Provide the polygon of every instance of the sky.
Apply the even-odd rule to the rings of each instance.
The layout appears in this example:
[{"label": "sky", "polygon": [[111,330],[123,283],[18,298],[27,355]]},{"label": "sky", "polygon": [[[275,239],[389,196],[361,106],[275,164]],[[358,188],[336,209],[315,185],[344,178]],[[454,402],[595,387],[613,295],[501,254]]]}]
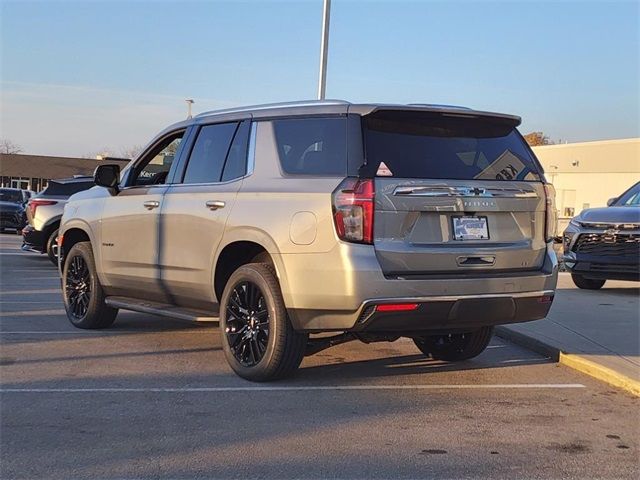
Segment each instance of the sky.
[{"label": "sky", "polygon": [[[108,147],[113,155],[133,145],[146,144],[158,131],[186,117],[186,98],[195,99],[194,112],[242,105],[316,98],[323,0],[273,1],[15,1],[1,0],[0,136],[21,146],[23,153],[85,157]],[[566,1],[544,2],[506,1],[376,1],[332,0],[326,97],[359,102],[425,103],[451,104],[522,115],[521,132],[542,131],[555,141],[575,142],[640,136],[640,1]]]}]

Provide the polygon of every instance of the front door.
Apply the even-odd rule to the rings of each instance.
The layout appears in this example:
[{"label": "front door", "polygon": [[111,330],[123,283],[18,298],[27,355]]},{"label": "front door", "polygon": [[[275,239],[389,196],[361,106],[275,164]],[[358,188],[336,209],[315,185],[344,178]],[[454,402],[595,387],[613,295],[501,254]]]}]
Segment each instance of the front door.
[{"label": "front door", "polygon": [[100,228],[102,269],[108,294],[161,301],[165,301],[167,297],[159,278],[157,266],[159,242],[158,230],[159,226],[159,216],[164,194],[167,189],[166,181],[174,159],[178,153],[184,131],[179,131],[164,137],[150,149],[132,169],[126,177],[119,193],[110,197],[105,201]]},{"label": "front door", "polygon": [[243,178],[246,174],[247,145],[249,136],[250,122],[244,121],[201,126],[183,173],[167,190],[161,210],[159,267],[162,281],[172,296],[172,302],[182,305],[199,308],[211,308],[216,302],[213,286],[214,257],[223,235],[226,222],[232,209]]}]

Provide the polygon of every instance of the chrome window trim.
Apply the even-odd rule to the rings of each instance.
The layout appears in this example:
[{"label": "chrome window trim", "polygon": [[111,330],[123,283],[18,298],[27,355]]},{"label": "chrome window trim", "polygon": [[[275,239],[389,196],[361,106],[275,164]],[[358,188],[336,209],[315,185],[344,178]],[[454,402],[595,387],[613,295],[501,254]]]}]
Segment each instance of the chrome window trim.
[{"label": "chrome window trim", "polygon": [[256,140],[257,132],[257,122],[252,122],[250,131],[249,144],[247,158],[247,171],[245,177],[247,177],[253,174],[255,167]]}]

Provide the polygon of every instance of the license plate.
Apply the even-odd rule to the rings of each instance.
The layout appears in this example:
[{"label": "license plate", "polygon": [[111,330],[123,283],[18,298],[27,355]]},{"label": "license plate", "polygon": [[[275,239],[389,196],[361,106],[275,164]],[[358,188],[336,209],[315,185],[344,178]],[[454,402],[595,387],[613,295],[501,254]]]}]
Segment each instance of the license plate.
[{"label": "license plate", "polygon": [[480,217],[464,216],[462,217],[452,217],[453,225],[453,236],[455,240],[489,240],[489,235],[487,223],[487,217]]}]

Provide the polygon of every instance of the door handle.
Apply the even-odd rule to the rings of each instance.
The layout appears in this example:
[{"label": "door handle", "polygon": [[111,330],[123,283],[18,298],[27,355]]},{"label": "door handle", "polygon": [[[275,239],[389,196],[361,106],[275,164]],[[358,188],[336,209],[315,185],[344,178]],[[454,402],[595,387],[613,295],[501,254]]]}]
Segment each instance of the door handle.
[{"label": "door handle", "polygon": [[153,200],[149,201],[145,201],[143,204],[146,209],[151,210],[160,206],[160,202],[158,201]]},{"label": "door handle", "polygon": [[210,200],[205,202],[206,207],[213,211],[214,210],[220,209],[225,207],[225,202],[223,201],[216,201]]}]

